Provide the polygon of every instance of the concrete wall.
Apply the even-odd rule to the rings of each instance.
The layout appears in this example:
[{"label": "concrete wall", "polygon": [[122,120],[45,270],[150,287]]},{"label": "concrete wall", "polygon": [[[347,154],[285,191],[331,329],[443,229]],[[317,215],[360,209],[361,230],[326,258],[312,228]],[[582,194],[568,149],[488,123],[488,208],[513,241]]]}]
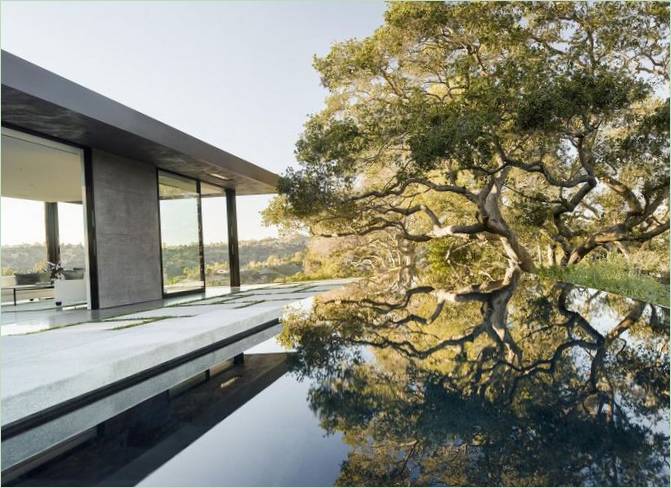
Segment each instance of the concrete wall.
[{"label": "concrete wall", "polygon": [[153,165],[128,159],[94,149],[92,153],[92,174],[96,229],[99,295],[101,308],[162,298],[159,224],[156,169]]}]

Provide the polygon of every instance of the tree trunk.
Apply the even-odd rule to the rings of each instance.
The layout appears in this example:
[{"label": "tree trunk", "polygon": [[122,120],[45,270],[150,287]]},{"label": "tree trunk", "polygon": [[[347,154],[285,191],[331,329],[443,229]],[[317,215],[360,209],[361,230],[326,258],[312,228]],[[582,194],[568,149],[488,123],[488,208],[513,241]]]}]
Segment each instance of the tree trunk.
[{"label": "tree trunk", "polygon": [[571,265],[579,263],[584,257],[597,247],[595,244],[586,244],[576,248],[571,252],[566,261],[566,265]]},{"label": "tree trunk", "polygon": [[509,236],[507,237],[502,236],[501,239],[504,249],[509,258],[523,271],[528,272],[534,272],[536,268],[532,258],[528,252],[518,241],[516,236],[511,231]]},{"label": "tree trunk", "polygon": [[556,259],[556,245],[554,244],[548,244],[547,249],[547,261],[549,266],[553,266],[557,264]]},{"label": "tree trunk", "polygon": [[485,192],[484,201],[481,200],[479,206],[482,217],[488,227],[496,234],[500,236],[505,251],[507,255],[522,271],[529,272],[535,271],[536,267],[530,254],[527,250],[519,241],[516,236],[503,217],[500,211],[499,202],[501,195],[501,189],[507,175],[508,171],[504,170],[500,176],[495,180],[489,190]]}]

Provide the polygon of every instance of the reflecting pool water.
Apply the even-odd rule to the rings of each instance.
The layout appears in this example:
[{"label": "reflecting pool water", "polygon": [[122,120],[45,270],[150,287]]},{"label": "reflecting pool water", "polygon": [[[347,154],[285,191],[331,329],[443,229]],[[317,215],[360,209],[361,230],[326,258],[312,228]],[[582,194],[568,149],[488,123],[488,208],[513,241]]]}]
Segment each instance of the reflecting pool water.
[{"label": "reflecting pool water", "polygon": [[388,289],[376,294],[363,282],[318,298],[311,309],[297,310],[285,318],[281,336],[246,353],[245,365],[234,366],[178,395],[170,392],[104,427],[97,438],[16,481],[20,484],[255,486],[272,485],[528,485],[541,486],[644,485],[669,486],[669,310],[588,289],[513,274],[484,286],[466,288],[457,293],[426,286]]}]

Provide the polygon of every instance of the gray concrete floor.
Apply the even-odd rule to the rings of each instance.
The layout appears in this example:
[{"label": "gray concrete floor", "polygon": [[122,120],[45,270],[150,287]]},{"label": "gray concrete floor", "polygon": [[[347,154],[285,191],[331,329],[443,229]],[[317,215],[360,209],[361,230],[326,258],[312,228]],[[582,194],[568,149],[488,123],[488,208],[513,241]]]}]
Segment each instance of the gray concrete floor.
[{"label": "gray concrete floor", "polygon": [[57,308],[51,303],[28,303],[17,306],[2,306],[0,313],[0,336],[30,333],[51,329],[89,321],[99,321],[126,314],[159,309],[163,307],[215,297],[222,297],[230,294],[243,293],[251,290],[268,289],[281,289],[287,287],[307,286],[316,282],[306,282],[302,283],[245,285],[237,289],[224,286],[209,287],[203,292],[196,293],[135,304],[96,310],[89,310],[82,306]]}]

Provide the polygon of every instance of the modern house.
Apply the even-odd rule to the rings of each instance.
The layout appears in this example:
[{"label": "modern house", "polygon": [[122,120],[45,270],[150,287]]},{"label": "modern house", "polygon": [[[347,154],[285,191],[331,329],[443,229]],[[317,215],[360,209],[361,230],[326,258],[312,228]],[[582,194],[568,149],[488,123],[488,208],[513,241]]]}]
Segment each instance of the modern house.
[{"label": "modern house", "polygon": [[[82,444],[99,440],[135,418],[153,417],[162,425],[171,400],[213,376],[217,402],[204,411],[214,424],[285,371],[287,361],[252,363],[249,375],[229,396],[227,371],[237,382],[245,368],[244,354],[280,333],[285,309],[344,283],[339,281],[282,284],[234,289],[240,285],[236,196],[274,193],[277,175],[10,54],[2,52],[2,148],[1,158],[2,252],[1,383],[1,482],[5,485]],[[161,464],[213,427],[205,423],[201,428],[167,434],[149,455]],[[227,246],[216,246],[217,259],[208,260],[214,234],[226,237]],[[133,481],[148,473],[131,465]],[[230,288],[214,289],[228,273]],[[44,271],[47,262],[60,265]],[[128,448],[130,460],[138,453]]]},{"label": "modern house", "polygon": [[[230,286],[240,286],[235,196],[274,193],[277,175],[9,53],[2,51],[2,199],[21,199],[43,205],[44,221],[22,221],[21,226],[39,226],[45,237],[45,261],[63,264],[63,272],[54,280],[54,275],[17,273],[3,284],[3,297],[11,293],[15,303],[17,293],[40,294],[40,290],[56,287],[56,304],[85,303],[90,310],[161,299],[168,294],[202,292],[205,287],[202,204],[205,198],[225,198],[227,210],[218,223],[228,228]],[[85,262],[69,264],[62,259],[59,238],[59,209],[63,219],[66,211],[81,215]],[[166,268],[163,253],[167,247],[176,245],[192,255],[193,261],[199,263],[200,275],[177,278]]]}]

